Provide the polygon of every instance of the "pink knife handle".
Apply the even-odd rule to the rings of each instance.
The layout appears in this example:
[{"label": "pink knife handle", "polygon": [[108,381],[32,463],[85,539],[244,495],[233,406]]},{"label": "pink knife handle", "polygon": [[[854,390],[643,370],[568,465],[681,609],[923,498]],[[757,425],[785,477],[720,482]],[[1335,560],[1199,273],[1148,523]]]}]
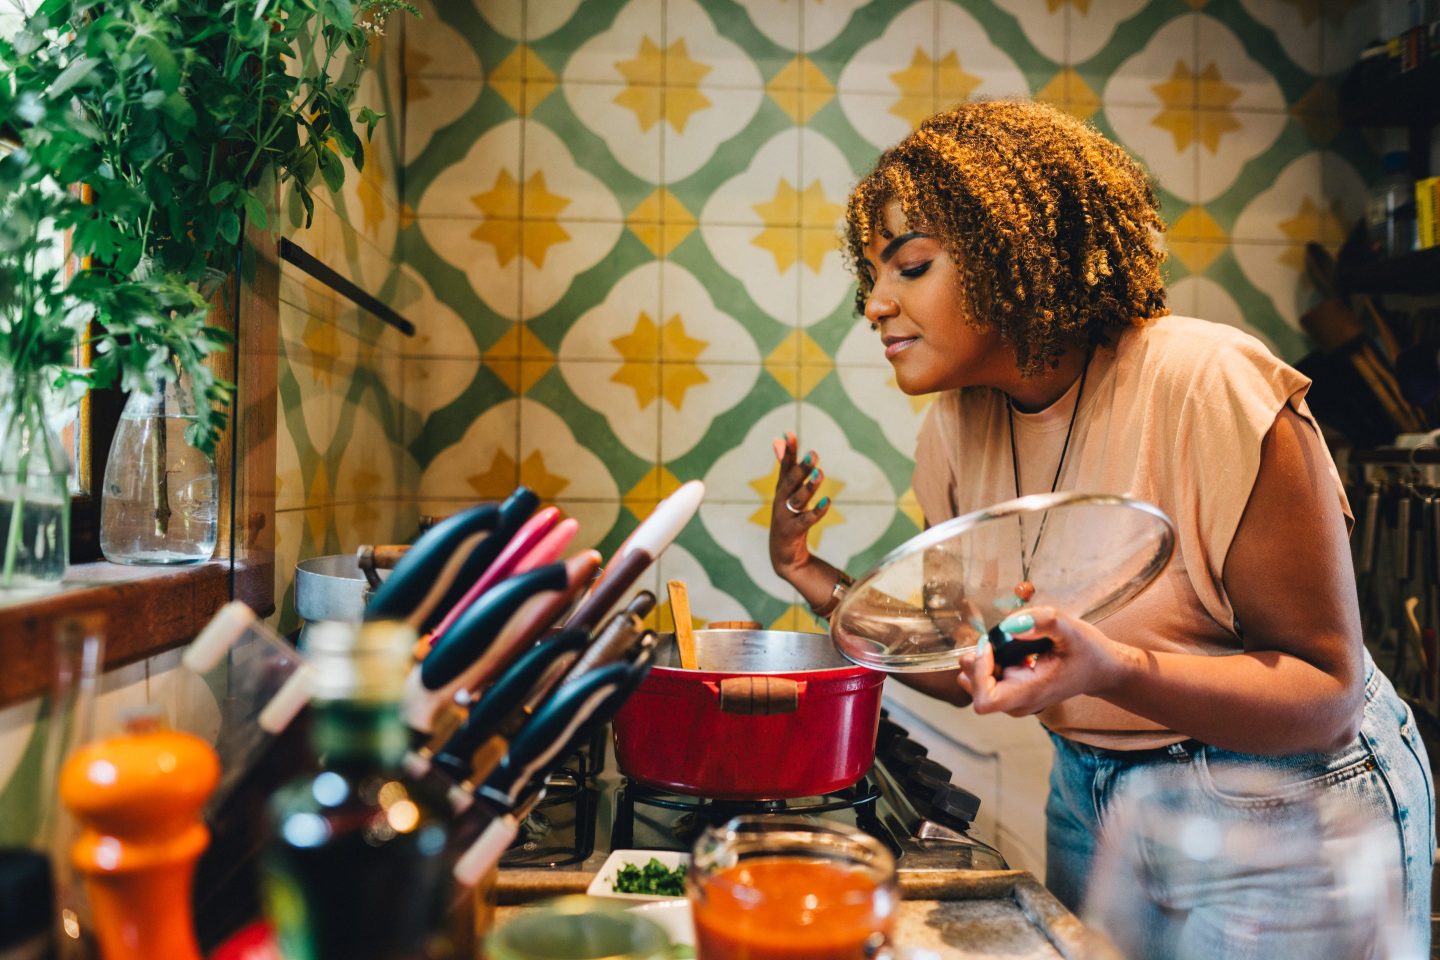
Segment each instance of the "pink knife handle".
[{"label": "pink knife handle", "polygon": [[560,517],[559,509],[552,506],[538,511],[523,524],[492,563],[474,584],[451,609],[431,633],[431,646],[435,644],[462,613],[490,588],[512,573],[523,557],[540,543],[557,523]]},{"label": "pink knife handle", "polygon": [[532,550],[519,560],[512,572],[517,575],[556,561],[570,544],[579,529],[579,521],[573,518],[566,518],[558,523]]}]

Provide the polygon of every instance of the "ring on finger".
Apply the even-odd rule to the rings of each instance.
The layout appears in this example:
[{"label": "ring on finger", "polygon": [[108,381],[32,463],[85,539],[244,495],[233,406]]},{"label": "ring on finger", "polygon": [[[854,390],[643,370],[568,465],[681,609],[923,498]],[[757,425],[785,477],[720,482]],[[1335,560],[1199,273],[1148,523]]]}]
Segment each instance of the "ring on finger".
[{"label": "ring on finger", "polygon": [[785,508],[793,514],[798,515],[804,512],[802,508],[797,508],[791,503],[789,499],[783,500],[783,503]]}]

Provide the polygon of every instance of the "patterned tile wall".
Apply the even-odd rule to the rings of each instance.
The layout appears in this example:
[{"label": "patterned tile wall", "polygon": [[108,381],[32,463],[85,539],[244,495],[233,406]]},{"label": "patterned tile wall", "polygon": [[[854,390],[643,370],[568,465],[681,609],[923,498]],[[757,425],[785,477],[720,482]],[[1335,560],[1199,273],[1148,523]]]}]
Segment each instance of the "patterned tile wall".
[{"label": "patterned tile wall", "polygon": [[820,453],[834,507],[813,535],[816,552],[857,573],[921,524],[909,481],[913,443],[927,400],[901,395],[871,333],[856,320],[836,238],[848,188],[880,152],[926,115],[960,98],[1024,94],[1056,102],[1127,146],[1154,171],[1171,227],[1169,277],[1173,310],[1246,327],[1292,361],[1308,350],[1297,320],[1315,296],[1302,273],[1305,241],[1336,245],[1362,211],[1366,179],[1375,176],[1374,144],[1337,124],[1335,87],[1377,25],[1375,4],[1310,0],[874,0],[434,0],[406,34],[401,261],[428,344],[406,373],[420,432],[408,444],[419,472],[420,509],[441,513],[526,483],[582,521],[582,536],[608,551],[680,480],[704,478],[709,497],[651,581],[684,576],[698,618],[811,623],[792,591],[769,571],[765,523],[774,470],[769,441],[789,428]]},{"label": "patterned tile wall", "polygon": [[[330,554],[352,554],[360,544],[402,542],[411,538],[417,528],[414,493],[420,474],[405,445],[421,420],[405,406],[407,354],[413,350],[412,340],[288,263],[282,261],[280,292],[280,354],[278,374],[275,627],[286,633],[298,626],[293,587],[296,560]],[[281,201],[285,235],[362,288],[407,314],[406,281],[395,256],[400,225],[399,183],[402,100],[400,57],[402,27],[394,25],[371,45],[372,69],[364,78],[356,100],[386,114],[369,146],[361,173],[350,168],[344,190],[334,195],[320,186],[313,225],[305,230],[297,198],[288,194]]]}]

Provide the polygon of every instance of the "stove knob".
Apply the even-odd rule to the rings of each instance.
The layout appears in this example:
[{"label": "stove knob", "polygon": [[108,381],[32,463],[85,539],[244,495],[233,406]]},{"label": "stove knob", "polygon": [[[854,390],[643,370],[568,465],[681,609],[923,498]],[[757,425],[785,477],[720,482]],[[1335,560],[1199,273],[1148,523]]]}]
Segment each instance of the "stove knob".
[{"label": "stove knob", "polygon": [[951,784],[952,770],[927,757],[919,760],[905,773],[906,782],[922,797],[928,797],[941,787]]},{"label": "stove knob", "polygon": [[922,745],[907,738],[899,738],[888,744],[885,753],[886,758],[895,762],[901,768],[900,772],[903,777],[905,771],[927,756],[929,750]]},{"label": "stove knob", "polygon": [[979,797],[954,784],[947,783],[936,789],[929,806],[929,813],[934,819],[954,825],[958,824],[961,829],[968,828],[977,816],[981,801]]},{"label": "stove knob", "polygon": [[908,738],[908,731],[900,725],[882,717],[879,723],[877,733],[877,749],[883,753],[893,741]]}]

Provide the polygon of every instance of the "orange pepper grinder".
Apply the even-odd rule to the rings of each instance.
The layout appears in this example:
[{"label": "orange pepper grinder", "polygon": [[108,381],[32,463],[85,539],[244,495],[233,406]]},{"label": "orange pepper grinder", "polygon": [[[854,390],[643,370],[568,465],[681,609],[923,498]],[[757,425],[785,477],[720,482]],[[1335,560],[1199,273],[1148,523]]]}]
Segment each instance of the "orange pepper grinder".
[{"label": "orange pepper grinder", "polygon": [[104,960],[202,960],[191,913],[191,885],[196,861],[209,842],[209,832],[200,818],[200,810],[217,785],[220,767],[216,753],[203,739],[165,728],[155,712],[131,716],[124,734],[85,745],[69,758],[60,772],[60,799],[79,821],[80,833],[71,851],[73,864],[84,875],[92,911],[93,931]]}]

